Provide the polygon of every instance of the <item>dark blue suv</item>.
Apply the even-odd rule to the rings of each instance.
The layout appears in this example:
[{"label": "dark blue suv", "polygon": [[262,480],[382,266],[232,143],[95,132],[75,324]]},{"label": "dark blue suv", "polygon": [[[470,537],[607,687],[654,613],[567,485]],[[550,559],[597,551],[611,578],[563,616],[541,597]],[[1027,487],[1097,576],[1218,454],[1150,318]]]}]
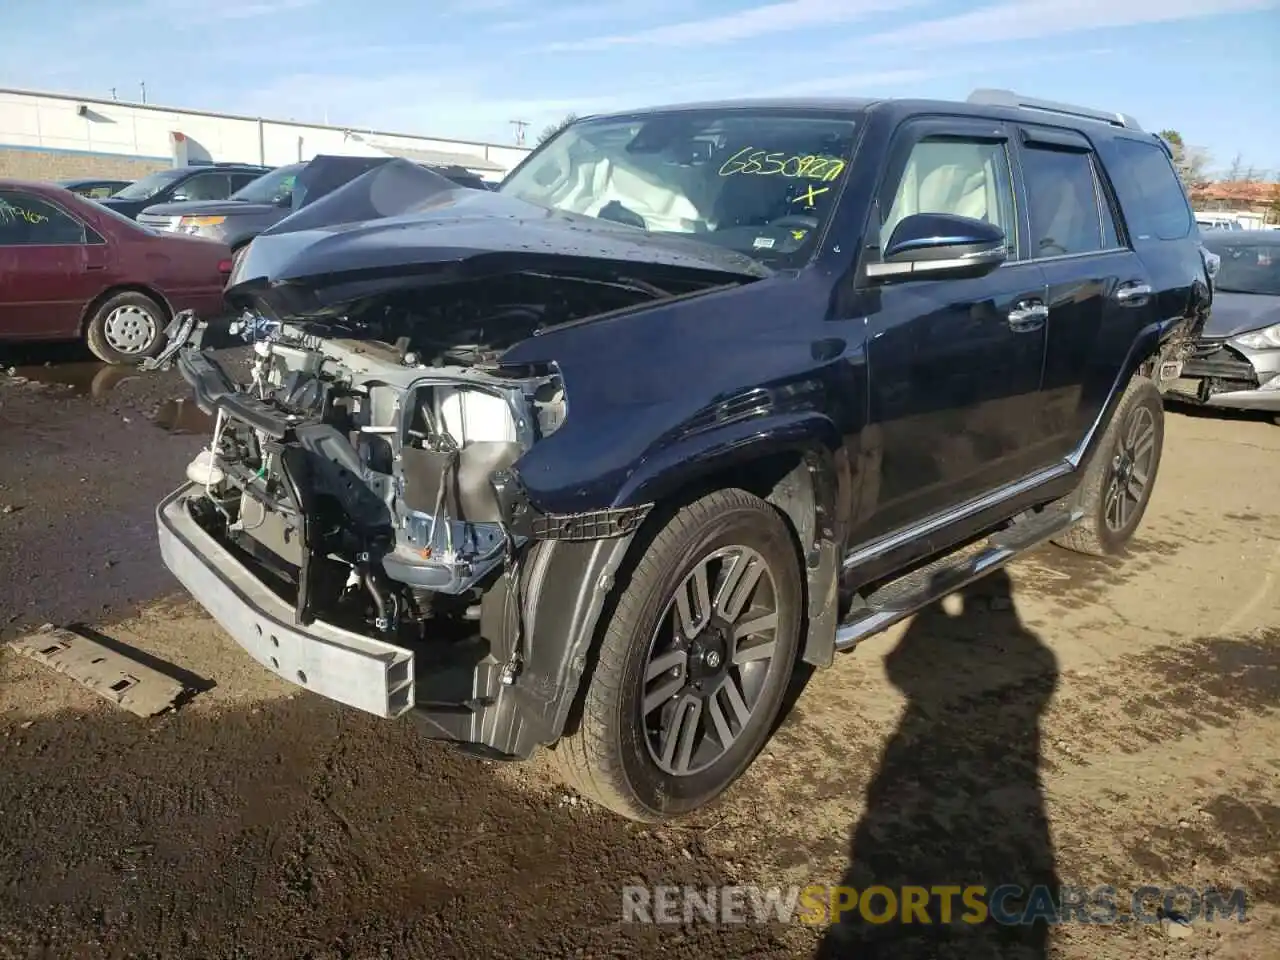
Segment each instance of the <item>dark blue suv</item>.
[{"label": "dark blue suv", "polygon": [[224,200],[271,169],[265,166],[230,162],[225,162],[167,168],[156,172],[129,184],[110,196],[97,202],[131,219],[137,219],[143,209],[158,204],[202,200]]},{"label": "dark blue suv", "polygon": [[239,384],[194,342],[176,355],[202,409],[219,414],[219,433],[157,515],[167,566],[260,663],[296,684],[380,716],[410,715],[428,733],[491,757],[522,758],[547,745],[583,793],[626,816],[652,821],[695,810],[732,784],[766,742],[797,660],[817,665],[1046,540],[1089,554],[1117,554],[1135,533],[1156,481],[1163,439],[1162,391],[1178,374],[1205,320],[1212,288],[1190,208],[1164,143],[1124,116],[985,90],[963,102],[842,100],[713,103],[578,120],[539,147],[492,192],[462,189],[411,165],[384,164],[261,234],[238,262],[227,291],[257,349],[253,384]]}]

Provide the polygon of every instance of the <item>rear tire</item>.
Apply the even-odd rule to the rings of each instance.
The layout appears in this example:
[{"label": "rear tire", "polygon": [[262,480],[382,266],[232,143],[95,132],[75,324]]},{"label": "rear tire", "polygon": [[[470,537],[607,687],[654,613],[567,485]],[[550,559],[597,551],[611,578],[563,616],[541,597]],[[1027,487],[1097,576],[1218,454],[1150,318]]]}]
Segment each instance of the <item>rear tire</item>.
[{"label": "rear tire", "polygon": [[89,348],[100,360],[109,364],[121,364],[136,363],[159,352],[164,344],[164,332],[168,324],[165,310],[152,298],[134,291],[125,291],[109,297],[96,308],[86,327],[86,341]]},{"label": "rear tire", "polygon": [[1083,510],[1084,518],[1067,532],[1051,541],[1059,546],[1091,556],[1111,556],[1121,553],[1134,534],[1145,512],[1153,490],[1161,458],[1164,432],[1163,398],[1152,381],[1143,377],[1135,377],[1128,386],[1077,489],[1068,501],[1071,508]]},{"label": "rear tire", "polygon": [[587,681],[578,728],[561,739],[551,754],[564,779],[582,795],[629,819],[656,822],[691,812],[716,798],[746,770],[770,735],[793,671],[802,618],[803,591],[799,559],[790,530],[773,507],[743,490],[731,489],[712,493],[679,510],[652,538],[617,599],[614,615],[604,627],[596,664]]}]

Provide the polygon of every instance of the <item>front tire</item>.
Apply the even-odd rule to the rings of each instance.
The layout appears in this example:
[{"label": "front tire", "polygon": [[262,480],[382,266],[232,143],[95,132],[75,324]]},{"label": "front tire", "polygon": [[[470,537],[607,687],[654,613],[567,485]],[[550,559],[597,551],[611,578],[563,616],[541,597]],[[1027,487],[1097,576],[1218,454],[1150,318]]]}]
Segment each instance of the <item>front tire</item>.
[{"label": "front tire", "polygon": [[164,310],[155,300],[141,293],[126,291],[110,296],[96,308],[87,325],[86,340],[89,349],[101,360],[109,364],[121,364],[136,363],[159,352],[164,342],[164,332],[168,323]]},{"label": "front tire", "polygon": [[686,814],[712,801],[739,778],[766,742],[776,720],[794,666],[802,619],[803,590],[798,556],[790,530],[773,507],[743,490],[715,491],[678,511],[657,533],[639,559],[602,637],[597,662],[588,680],[578,728],[559,742],[552,753],[566,780],[583,795],[632,820],[655,822]]},{"label": "front tire", "polygon": [[1136,376],[1128,387],[1089,464],[1078,488],[1069,501],[1072,508],[1083,510],[1085,516],[1077,525],[1052,541],[1061,547],[1092,556],[1111,556],[1121,553],[1134,534],[1150,501],[1161,459],[1164,433],[1164,410],[1162,397],[1152,380]]}]

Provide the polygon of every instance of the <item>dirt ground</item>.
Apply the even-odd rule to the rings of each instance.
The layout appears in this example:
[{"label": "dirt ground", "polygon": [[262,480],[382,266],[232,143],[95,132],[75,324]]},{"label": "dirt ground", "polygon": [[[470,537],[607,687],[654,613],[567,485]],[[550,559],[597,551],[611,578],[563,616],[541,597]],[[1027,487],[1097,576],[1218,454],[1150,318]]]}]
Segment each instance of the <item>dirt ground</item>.
[{"label": "dirt ground", "polygon": [[[864,646],[808,680],[769,749],[725,800],[686,823],[655,829],[615,820],[565,793],[540,761],[518,766],[482,763],[420,738],[409,723],[384,722],[339,708],[266,675],[183,595],[161,566],[152,531],[152,505],[179,481],[203,429],[174,374],[147,377],[59,360],[0,375],[0,641],[47,622],[83,622],[190,672],[208,687],[175,714],[143,721],[109,705],[69,680],[0,647],[0,958],[224,958],[859,957],[1268,958],[1280,953],[1280,428],[1259,420],[1170,413],[1157,493],[1130,557],[1099,563],[1048,547]],[[1070,924],[943,941],[917,929],[763,924],[660,927],[622,923],[624,884],[840,884],[1113,885],[1122,903],[1140,885],[1246,888],[1249,919],[1181,926]]]}]

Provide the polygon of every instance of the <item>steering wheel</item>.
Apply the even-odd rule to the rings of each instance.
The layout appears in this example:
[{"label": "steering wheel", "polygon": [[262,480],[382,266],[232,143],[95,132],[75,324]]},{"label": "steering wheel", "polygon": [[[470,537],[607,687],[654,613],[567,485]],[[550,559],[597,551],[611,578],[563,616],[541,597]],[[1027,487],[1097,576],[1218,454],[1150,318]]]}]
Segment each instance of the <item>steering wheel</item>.
[{"label": "steering wheel", "polygon": [[820,225],[817,217],[798,214],[789,214],[767,222],[768,226],[785,228],[789,227],[811,229],[815,229]]}]

